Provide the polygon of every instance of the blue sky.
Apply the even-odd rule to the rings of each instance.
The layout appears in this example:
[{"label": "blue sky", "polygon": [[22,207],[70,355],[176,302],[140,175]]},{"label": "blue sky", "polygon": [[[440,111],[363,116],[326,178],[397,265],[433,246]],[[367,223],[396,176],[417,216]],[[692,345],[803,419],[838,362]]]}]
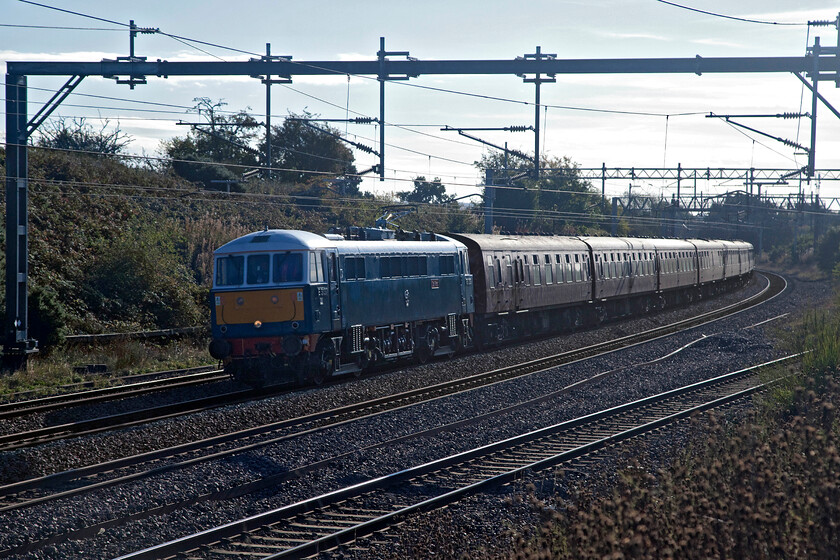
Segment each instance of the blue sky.
[{"label": "blue sky", "polygon": [[[761,25],[706,15],[650,0],[532,1],[520,4],[498,1],[356,2],[180,1],[110,2],[46,0],[45,4],[125,23],[132,19],[140,26],[260,54],[270,41],[273,54],[292,55],[296,61],[374,58],[382,35],[388,50],[406,50],[419,59],[506,59],[534,52],[537,45],[561,58],[801,56],[817,34],[825,45],[836,45],[836,29],[799,26]],[[704,113],[780,113],[810,111],[810,95],[802,96],[802,84],[792,75],[707,75],[699,76],[654,75],[562,76],[542,88],[542,102],[548,105],[656,113],[672,117],[621,115],[550,108],[543,112],[544,150],[551,156],[567,156],[583,167],[661,167],[799,167],[806,161],[792,149],[753,134],[746,135],[717,120],[704,118]],[[388,122],[409,125],[407,129],[387,128],[387,182],[365,180],[363,188],[378,192],[404,191],[413,176],[441,177],[450,191],[461,195],[476,192],[480,178],[473,164],[486,149],[439,127],[496,127],[533,124],[533,106],[430,91],[390,82],[386,96]],[[196,96],[225,100],[232,111],[250,107],[258,116],[265,110],[264,85],[249,77],[153,79],[133,91],[101,78],[86,78],[75,92],[116,97],[121,101],[71,96],[55,114],[110,120],[134,138],[131,150],[154,154],[161,140],[187,132],[175,122],[192,118],[176,107],[169,113],[144,112],[130,100],[162,102],[190,108]],[[61,60],[94,61],[128,54],[128,32],[0,28],[0,60]],[[338,77],[296,78],[291,87],[272,87],[272,112],[276,120],[288,112],[308,110],[327,118],[342,118],[348,113],[378,116],[378,84],[371,79]],[[687,0],[681,3],[703,10],[749,19],[790,23],[837,18],[840,2],[761,0],[751,1]],[[513,76],[421,76],[410,83],[529,102],[534,100],[534,87]],[[114,25],[11,0],[0,0],[0,24],[118,28]],[[244,60],[249,55],[198,45],[206,53],[167,37],[143,35],[137,39],[136,55],[173,60]],[[816,166],[840,169],[840,121],[820,106]],[[751,119],[746,124],[807,145],[809,121]],[[524,150],[534,150],[530,133],[482,133],[483,138]],[[349,137],[374,147],[378,135],[373,126],[346,126]],[[636,184],[633,192],[669,195],[674,185]],[[30,77],[29,86],[55,91],[65,80]],[[51,95],[49,91],[30,91],[30,115]],[[840,95],[831,83],[822,82],[820,91],[839,108]],[[703,183],[698,190],[720,192],[740,185]],[[371,155],[357,154],[360,170],[376,162]],[[838,188],[826,183],[820,194],[838,197]],[[607,185],[616,194],[627,189],[626,181]]]}]

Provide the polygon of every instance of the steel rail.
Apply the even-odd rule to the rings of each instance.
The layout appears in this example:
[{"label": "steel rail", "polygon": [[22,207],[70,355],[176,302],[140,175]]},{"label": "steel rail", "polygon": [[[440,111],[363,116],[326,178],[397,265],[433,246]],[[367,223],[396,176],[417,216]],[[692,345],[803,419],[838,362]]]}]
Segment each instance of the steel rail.
[{"label": "steel rail", "polygon": [[[145,472],[131,474],[108,481],[95,482],[87,486],[32,499],[29,503],[15,504],[13,500],[0,510],[18,509],[27,505],[39,503],[141,478],[232,454],[254,449],[352,421],[360,417],[352,412],[368,409],[368,417],[398,408],[410,406],[419,400],[408,397],[405,393],[362,403],[362,409],[357,409],[357,404],[339,409],[347,413],[346,417],[337,416],[329,418],[334,411],[326,411],[305,417],[315,420],[320,418],[332,420],[322,425],[268,440],[172,464],[154,467]],[[164,514],[208,500],[227,500],[267,488],[323,467],[331,461],[343,459],[353,454],[350,452],[300,467],[284,473],[268,476],[233,487],[142,511],[123,518],[112,519],[95,525],[30,543],[12,551],[0,552],[0,558],[10,554],[34,550],[43,546],[73,539],[90,538],[103,530],[136,520]],[[125,458],[111,462],[10,485],[4,488],[5,497],[16,491],[24,492],[39,485],[52,486],[61,483],[62,477],[72,479],[76,473],[87,478],[99,471],[121,468],[132,463],[132,458]],[[598,374],[586,380],[576,382],[551,394],[492,411],[479,418],[501,415],[518,409],[552,399],[604,376],[631,367],[636,367],[661,361],[697,342],[696,341],[662,357],[646,362],[626,366]],[[367,446],[365,450],[394,444],[414,438],[462,428],[472,423],[476,419],[472,418]],[[172,453],[200,448],[203,442],[195,442],[174,448]],[[244,437],[251,437],[271,425],[243,431]],[[168,450],[163,450],[134,457],[155,456],[155,461]],[[438,395],[427,395],[423,402],[455,392],[451,390]],[[229,441],[236,438],[237,434],[227,434],[218,438],[208,438]],[[768,291],[769,285],[764,291],[765,298],[775,297],[775,291]],[[294,424],[296,418],[278,423],[284,426]],[[394,399],[403,405],[387,406],[389,400],[393,403]],[[422,397],[422,389],[409,392]],[[456,381],[439,384],[443,386],[451,386]]]},{"label": "steel rail", "polygon": [[251,389],[247,389],[223,394],[128,412],[31,430],[24,432],[0,435],[0,452],[35,446],[54,441],[120,429],[169,418],[254,399],[260,397],[268,397],[267,393]]},{"label": "steel rail", "polygon": [[[142,560],[168,558],[212,545],[209,551],[227,554],[282,551],[263,557],[267,559],[302,558],[386,528],[417,512],[438,508],[476,492],[513,481],[529,470],[538,471],[663,427],[703,410],[718,407],[749,396],[767,385],[754,380],[762,369],[783,365],[798,359],[800,354],[782,358],[598,412],[354,485],[202,532],[122,556],[117,560]],[[407,494],[423,493],[416,488],[439,488],[443,491],[404,505],[400,501],[413,501]],[[387,490],[391,497],[382,499],[367,497]],[[359,512],[373,509],[373,515],[362,516]],[[396,501],[398,506],[381,506]],[[305,538],[306,534],[316,534],[316,538]]]},{"label": "steel rail", "polygon": [[47,412],[69,407],[95,404],[111,400],[144,395],[162,390],[193,386],[228,379],[230,377],[215,368],[210,371],[203,371],[169,378],[146,381],[48,396],[39,398],[15,401],[0,404],[0,420],[31,414]]},{"label": "steel rail", "polygon": [[[616,347],[605,350],[603,343],[529,362],[405,392],[260,426],[115,460],[0,486],[0,512],[16,509],[142,478],[181,468],[198,463],[260,448],[358,419],[362,416],[368,417],[425,402],[461,391],[466,391],[515,377],[617,351]],[[93,478],[104,473],[116,475],[109,480],[98,479],[85,485],[63,490],[57,490],[76,480]],[[551,398],[618,370],[612,370],[574,384],[539,400]],[[158,465],[164,459],[202,450],[203,455],[164,465]],[[765,289],[748,300],[755,305],[757,300],[776,296],[769,283]],[[152,465],[146,471],[120,475],[118,471],[137,466],[148,462]],[[624,338],[624,347],[631,346],[630,340],[650,332],[663,336],[658,328]],[[212,450],[230,443],[243,441],[247,443],[218,451]],[[277,436],[270,434],[286,428],[295,428],[295,432]],[[685,324],[697,319],[708,320],[708,313],[679,322]],[[260,437],[264,439],[251,443],[247,442]],[[545,359],[552,359],[552,363],[545,363]],[[638,345],[648,340],[634,342]],[[43,493],[48,488],[52,493]]]}]

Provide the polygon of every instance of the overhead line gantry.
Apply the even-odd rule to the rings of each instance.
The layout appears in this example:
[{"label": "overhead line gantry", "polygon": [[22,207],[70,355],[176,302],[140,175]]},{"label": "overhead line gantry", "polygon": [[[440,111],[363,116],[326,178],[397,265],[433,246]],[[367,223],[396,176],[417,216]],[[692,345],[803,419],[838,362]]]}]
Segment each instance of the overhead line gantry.
[{"label": "overhead line gantry", "polygon": [[[484,60],[420,60],[409,56],[409,51],[387,51],[382,37],[375,61],[294,61],[289,57],[271,56],[267,45],[265,56],[247,61],[172,62],[159,59],[152,61],[134,54],[134,37],[140,30],[131,23],[130,56],[96,62],[7,62],[6,89],[6,313],[4,325],[4,364],[8,367],[17,367],[24,363],[28,355],[37,350],[37,342],[29,337],[27,307],[28,267],[28,180],[27,145],[30,136],[86,76],[109,77],[132,88],[147,83],[147,77],[192,76],[253,76],[264,82],[267,88],[274,82],[272,75],[291,80],[294,76],[353,75],[370,77],[380,82],[380,180],[384,180],[385,136],[385,82],[396,80],[407,80],[424,75],[501,75],[534,76],[525,80],[538,88],[535,118],[539,120],[539,86],[554,80],[556,75],[589,74],[690,74],[733,73],[793,73],[813,92],[811,142],[808,172],[813,177],[815,152],[817,100],[829,104],[817,90],[819,81],[833,81],[840,88],[840,58],[837,47],[822,47],[818,37],[804,56],[784,57],[715,57],[631,59],[561,59],[542,53],[539,46],[534,54],[512,59]],[[28,76],[69,76],[69,80],[39,112],[33,120],[28,120],[27,81]],[[835,22],[818,22],[822,25],[835,25],[840,35],[840,14]],[[538,124],[537,120],[535,150],[539,151]]]}]

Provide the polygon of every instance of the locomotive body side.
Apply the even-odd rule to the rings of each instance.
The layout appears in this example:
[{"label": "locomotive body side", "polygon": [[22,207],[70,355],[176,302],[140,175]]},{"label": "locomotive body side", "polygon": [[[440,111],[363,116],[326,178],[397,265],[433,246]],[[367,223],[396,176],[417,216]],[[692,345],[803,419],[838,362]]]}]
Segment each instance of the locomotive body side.
[{"label": "locomotive body side", "polygon": [[236,379],[256,387],[286,381],[320,383],[330,375],[361,372],[374,360],[389,360],[416,355],[419,360],[471,344],[472,333],[469,321],[473,310],[472,279],[468,268],[466,247],[441,235],[425,240],[347,240],[335,235],[327,237],[301,231],[267,230],[238,238],[215,251],[214,287],[211,293],[212,356],[224,361],[226,369]]}]

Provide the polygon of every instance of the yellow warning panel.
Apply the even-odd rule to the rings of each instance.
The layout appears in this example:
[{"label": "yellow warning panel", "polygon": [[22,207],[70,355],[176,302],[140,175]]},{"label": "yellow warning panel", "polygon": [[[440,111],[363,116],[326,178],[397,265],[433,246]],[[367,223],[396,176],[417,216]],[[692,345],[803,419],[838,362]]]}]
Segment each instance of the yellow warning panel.
[{"label": "yellow warning panel", "polygon": [[253,324],[258,321],[263,324],[268,323],[294,321],[302,322],[304,318],[304,300],[302,287],[289,289],[245,291],[215,293],[216,325],[233,324]]}]

